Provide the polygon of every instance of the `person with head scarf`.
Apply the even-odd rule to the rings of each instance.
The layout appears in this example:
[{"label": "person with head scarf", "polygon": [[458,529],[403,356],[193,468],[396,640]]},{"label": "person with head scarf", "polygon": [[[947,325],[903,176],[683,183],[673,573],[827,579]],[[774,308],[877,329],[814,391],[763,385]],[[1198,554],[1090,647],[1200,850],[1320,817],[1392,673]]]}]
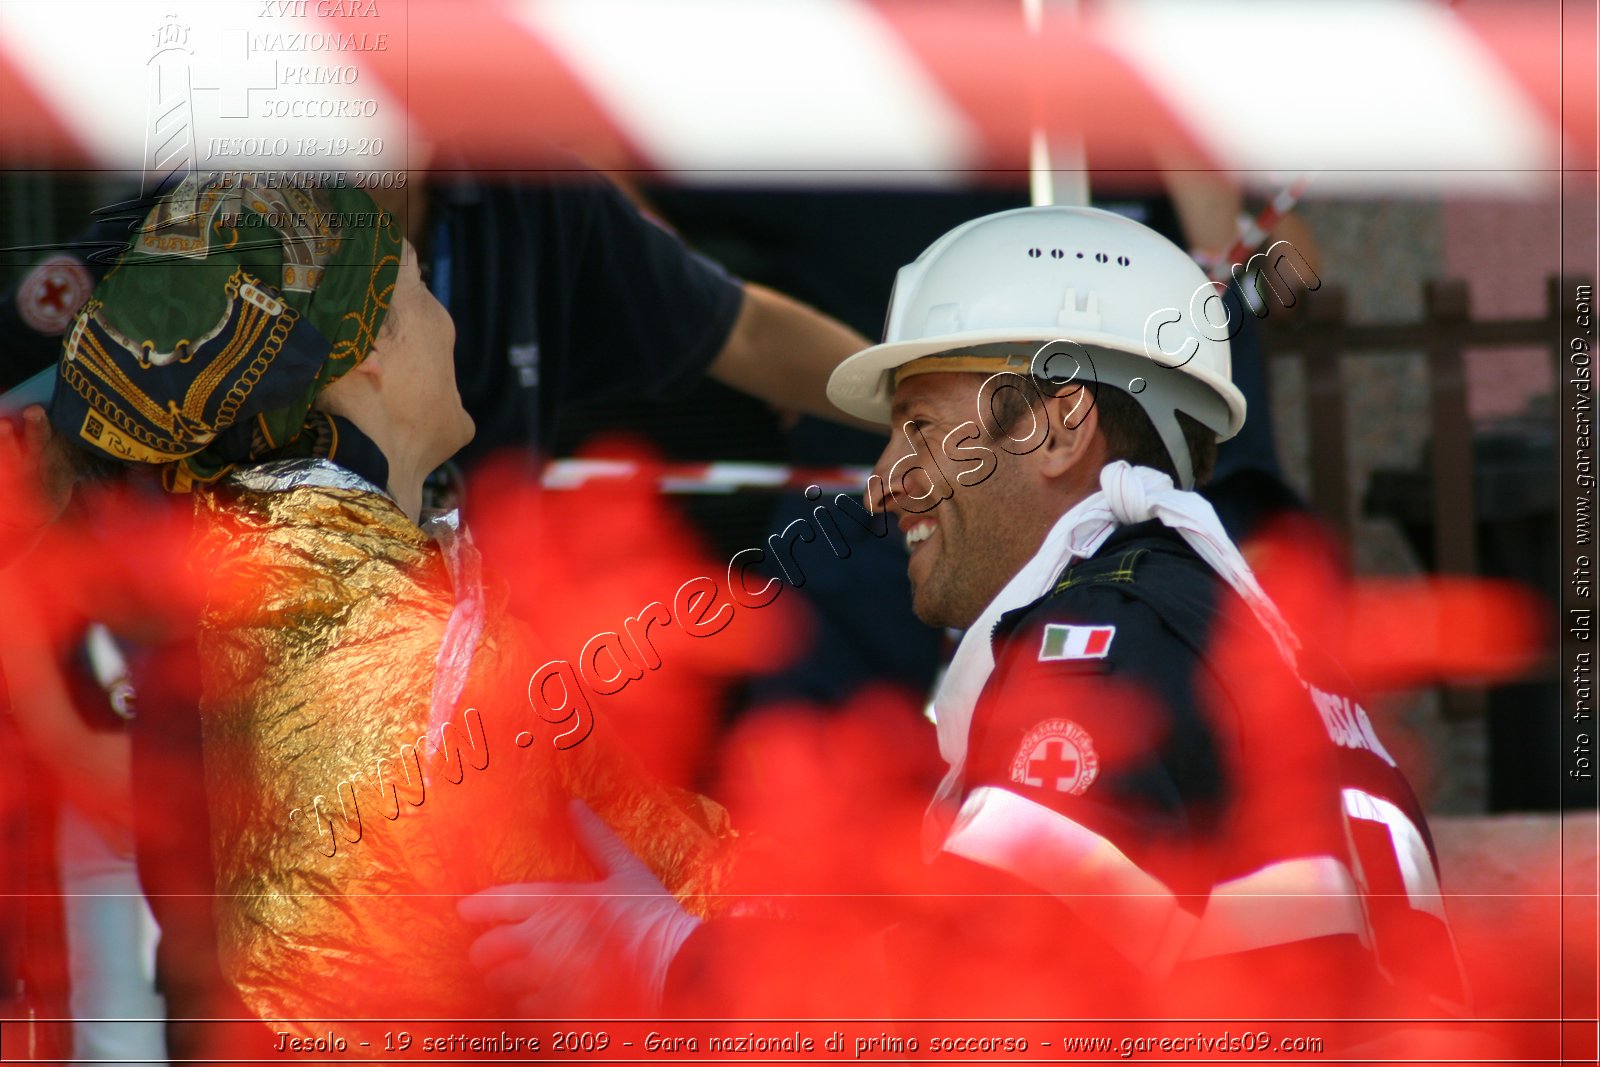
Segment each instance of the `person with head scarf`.
[{"label": "person with head scarf", "polygon": [[356,189],[301,187],[271,173],[192,176],[154,208],[113,270],[103,278],[67,334],[49,414],[55,436],[88,456],[156,468],[167,491],[194,494],[198,526],[189,565],[207,582],[198,642],[209,842],[216,873],[214,909],[222,971],[247,1007],[279,1029],[313,1034],[317,1019],[424,1019],[508,1014],[467,958],[471,937],[454,912],[453,899],[487,884],[594,876],[567,822],[568,799],[584,799],[692,910],[704,910],[731,862],[731,833],[715,805],[650,784],[598,734],[558,751],[557,732],[528,709],[527,683],[543,656],[505,615],[502,590],[482,575],[474,548],[454,514],[422,515],[423,479],[472,437],[454,382],[451,317],[421,282],[414,253],[392,220]]}]

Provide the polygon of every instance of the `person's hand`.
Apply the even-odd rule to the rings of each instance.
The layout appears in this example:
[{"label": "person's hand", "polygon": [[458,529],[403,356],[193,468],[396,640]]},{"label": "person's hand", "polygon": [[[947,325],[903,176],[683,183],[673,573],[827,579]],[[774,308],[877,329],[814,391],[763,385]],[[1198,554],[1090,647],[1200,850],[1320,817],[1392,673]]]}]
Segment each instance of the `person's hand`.
[{"label": "person's hand", "polygon": [[65,458],[50,446],[51,430],[43,408],[34,404],[23,411],[20,433],[11,419],[0,418],[0,566],[31,549],[41,529],[56,519],[65,508],[71,496],[73,477]]},{"label": "person's hand", "polygon": [[457,912],[468,922],[497,924],[474,940],[468,956],[491,988],[514,996],[518,1010],[532,1017],[567,1017],[624,1011],[652,1011],[660,1006],[668,965],[698,923],[598,816],[576,799],[569,805],[577,836],[603,874],[602,880],[588,883],[554,882],[497,886],[460,900]]}]

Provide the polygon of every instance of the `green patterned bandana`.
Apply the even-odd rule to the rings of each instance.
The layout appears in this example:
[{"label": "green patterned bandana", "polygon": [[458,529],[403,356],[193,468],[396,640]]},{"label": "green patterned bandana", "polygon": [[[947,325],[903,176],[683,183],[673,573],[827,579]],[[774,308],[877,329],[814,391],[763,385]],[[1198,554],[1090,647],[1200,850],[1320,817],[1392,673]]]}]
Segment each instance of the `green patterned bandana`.
[{"label": "green patterned bandana", "polygon": [[318,392],[356,366],[371,349],[392,295],[403,247],[401,229],[363,191],[343,188],[303,188],[282,175],[226,172],[190,176],[147,215],[131,246],[96,288],[66,338],[49,416],[58,433],[119,460],[161,465],[168,489],[181,492],[218,478],[237,464],[332,453],[338,438],[330,419],[310,406]]}]

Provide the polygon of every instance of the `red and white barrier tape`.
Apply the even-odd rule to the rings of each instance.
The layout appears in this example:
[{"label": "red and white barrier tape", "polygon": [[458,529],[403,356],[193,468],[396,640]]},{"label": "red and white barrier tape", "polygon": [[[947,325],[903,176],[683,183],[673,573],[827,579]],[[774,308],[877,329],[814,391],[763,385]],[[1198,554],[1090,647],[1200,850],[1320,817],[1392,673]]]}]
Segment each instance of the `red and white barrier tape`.
[{"label": "red and white barrier tape", "polygon": [[1266,207],[1253,218],[1243,219],[1234,243],[1218,256],[1196,254],[1196,258],[1213,280],[1225,283],[1230,280],[1235,266],[1243,267],[1254,252],[1260,248],[1272,231],[1302,198],[1313,177],[1309,174],[1300,176],[1275,195]]},{"label": "red and white barrier tape", "polygon": [[560,459],[547,464],[541,477],[545,490],[575,490],[610,481],[635,478],[647,471],[653,473],[657,492],[680,494],[784,493],[803,492],[815,485],[823,494],[861,494],[865,488],[871,468],[851,466],[805,467],[743,462],[644,464],[620,460],[586,459]]},{"label": "red and white barrier tape", "polygon": [[0,1],[0,155],[12,165],[50,163],[163,173],[182,160],[198,168],[395,172],[424,165],[410,150],[423,139],[458,145],[478,164],[510,167],[549,164],[552,144],[573,149],[596,165],[744,181],[963,182],[980,172],[1024,170],[1035,129],[1063,142],[1081,138],[1096,168],[1154,171],[1173,158],[1238,174],[1254,188],[1277,187],[1284,174],[1316,169],[1330,190],[1521,188],[1547,179],[1565,137],[1575,158],[1588,158],[1596,144],[1595,98],[1551,73],[1593,67],[1593,40],[1562,31],[1557,0],[1463,5],[1387,0],[1312,5],[1284,0],[1136,0],[1096,5],[1077,20],[1048,19],[1034,36],[1015,4],[934,5],[906,0],[339,0],[224,0],[188,5],[118,0],[81,17],[81,5]]}]

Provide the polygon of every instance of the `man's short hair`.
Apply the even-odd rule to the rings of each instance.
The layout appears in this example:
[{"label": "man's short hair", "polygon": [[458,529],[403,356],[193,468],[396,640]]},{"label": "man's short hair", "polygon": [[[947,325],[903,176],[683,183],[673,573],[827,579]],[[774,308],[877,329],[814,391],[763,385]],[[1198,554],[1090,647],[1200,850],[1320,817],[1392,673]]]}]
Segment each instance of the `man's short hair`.
[{"label": "man's short hair", "polygon": [[[1106,441],[1109,461],[1124,460],[1133,465],[1150,467],[1169,475],[1176,485],[1179,479],[1174,463],[1148,414],[1132,395],[1100,381],[1085,384],[1090,402],[1099,408],[1099,428]],[[1215,433],[1185,413],[1177,412],[1177,419],[1190,453],[1196,487],[1208,481],[1215,466],[1217,447]],[[994,412],[1000,429],[1008,431],[1027,412],[1027,400],[1020,389],[1002,389],[997,393]],[[1035,378],[1034,383],[1042,396],[1054,396],[1059,387]]]}]

